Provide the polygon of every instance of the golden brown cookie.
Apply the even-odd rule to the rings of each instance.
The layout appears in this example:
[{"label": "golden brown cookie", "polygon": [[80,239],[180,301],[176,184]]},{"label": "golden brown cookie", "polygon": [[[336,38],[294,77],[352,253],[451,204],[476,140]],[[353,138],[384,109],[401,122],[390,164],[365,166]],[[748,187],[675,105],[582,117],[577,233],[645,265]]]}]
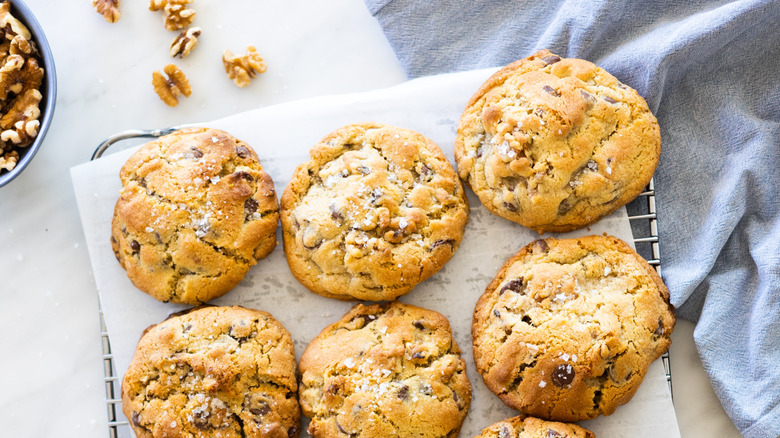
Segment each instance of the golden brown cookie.
[{"label": "golden brown cookie", "polygon": [[449,321],[440,313],[397,302],[367,306],[358,304],[340,320],[324,329],[309,345],[301,358],[300,369],[302,373],[300,399],[304,414],[312,419],[308,431],[315,438],[346,437],[456,437],[470,405],[471,389],[459,348],[453,339]]},{"label": "golden brown cookie", "polygon": [[209,306],[178,314],[146,330],[140,339],[134,356],[122,382],[122,408],[138,438],[242,437],[293,438],[299,435],[300,408],[298,402],[293,343],[286,329],[268,313],[239,307],[213,307]]},{"label": "golden brown cookie", "polygon": [[649,364],[668,349],[675,320],[667,289],[654,269],[624,242],[614,237],[589,236],[577,239],[554,239],[538,240],[526,246],[506,263],[478,301],[474,313],[472,331],[475,363],[487,387],[508,405],[524,414],[554,421],[576,421],[612,414],[618,406],[630,400],[643,380]]},{"label": "golden brown cookie", "polygon": [[223,295],[239,283],[252,265],[269,254],[275,246],[278,221],[278,204],[271,178],[263,169],[255,153],[250,146],[222,131],[205,128],[188,128],[159,138],[144,145],[125,163],[120,172],[123,187],[114,210],[111,241],[115,255],[133,283],[141,290],[161,301],[190,304],[199,304]]},{"label": "golden brown cookie", "polygon": [[285,252],[292,272],[303,285],[317,294],[338,299],[391,300],[406,293],[440,269],[452,256],[460,243],[468,216],[468,204],[460,181],[439,147],[422,135],[410,130],[374,123],[347,125],[330,134],[311,149],[310,160],[297,168],[281,199],[281,219]]},{"label": "golden brown cookie", "polygon": [[590,431],[575,424],[546,421],[538,418],[521,415],[496,423],[482,430],[480,434],[476,438],[595,438],[595,434]]},{"label": "golden brown cookie", "polygon": [[661,144],[659,126],[643,98],[633,89],[623,84],[608,72],[585,60],[559,57],[544,49],[533,55],[505,66],[488,79],[470,100],[460,120],[455,146],[455,157],[460,177],[469,184],[484,205],[493,213],[540,232],[566,232],[592,224],[635,198],[650,181],[658,162]]}]

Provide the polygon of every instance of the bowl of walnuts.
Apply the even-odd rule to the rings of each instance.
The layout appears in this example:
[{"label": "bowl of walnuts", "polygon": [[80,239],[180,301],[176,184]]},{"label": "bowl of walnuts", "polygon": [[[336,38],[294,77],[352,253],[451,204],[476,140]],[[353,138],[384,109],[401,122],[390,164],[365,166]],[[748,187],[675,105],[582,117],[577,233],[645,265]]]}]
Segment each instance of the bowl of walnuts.
[{"label": "bowl of walnuts", "polygon": [[54,110],[56,97],[56,76],[53,56],[43,30],[31,11],[21,0],[0,1],[0,187],[8,183],[21,173],[30,162],[40,147],[51,121]]}]

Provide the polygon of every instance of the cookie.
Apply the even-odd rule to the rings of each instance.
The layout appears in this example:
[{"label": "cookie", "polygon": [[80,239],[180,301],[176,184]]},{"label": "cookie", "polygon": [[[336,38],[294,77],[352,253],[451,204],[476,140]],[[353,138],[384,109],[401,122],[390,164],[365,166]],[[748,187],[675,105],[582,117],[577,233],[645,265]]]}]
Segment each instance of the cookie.
[{"label": "cookie", "polygon": [[614,237],[590,236],[576,239],[554,239],[538,240],[526,246],[506,263],[478,301],[473,316],[472,334],[475,363],[487,387],[501,398],[504,403],[524,414],[548,420],[572,422],[612,414],[618,406],[630,400],[642,381],[650,364],[668,349],[675,320],[667,289],[654,269],[624,242]]},{"label": "cookie", "polygon": [[332,298],[376,301],[393,299],[406,293],[439,270],[452,256],[459,246],[468,217],[468,205],[461,182],[438,146],[422,135],[410,130],[374,123],[347,125],[328,135],[310,151],[310,160],[297,168],[281,199],[281,219],[285,251],[292,273],[302,284],[315,293]]},{"label": "cookie", "polygon": [[111,242],[116,257],[132,282],[140,289],[160,301],[189,304],[199,304],[225,294],[240,282],[252,265],[269,254],[275,247],[278,222],[278,204],[271,177],[263,170],[256,154],[249,145],[222,131],[205,128],[193,128],[180,130],[147,143],[128,159],[120,171],[122,189],[114,211]]},{"label": "cookie", "polygon": [[285,328],[268,313],[239,307],[213,307],[209,306],[178,314],[146,330],[139,341],[136,351],[122,382],[122,408],[138,438],[159,437],[236,437],[293,438],[299,435],[300,408],[297,399],[296,365],[292,340]]},{"label": "cookie", "polygon": [[566,232],[592,224],[635,198],[648,184],[658,163],[661,145],[659,126],[643,98],[635,91],[604,70],[585,60],[559,57],[544,49],[529,57],[509,64],[491,76],[471,98],[459,122],[455,146],[455,156],[459,174],[491,212],[540,232]]},{"label": "cookie", "polygon": [[520,415],[494,424],[482,430],[480,434],[474,438],[595,438],[595,434],[588,430],[577,425],[564,423],[547,421],[533,417],[528,417],[524,415]]},{"label": "cookie", "polygon": [[307,431],[315,438],[344,437],[360,438],[396,436],[405,437],[456,437],[468,410],[471,398],[471,389],[459,348],[453,339],[449,323],[444,316],[436,312],[396,302],[366,306],[359,303],[339,321],[325,328],[308,346],[300,361],[301,382],[300,399],[304,414],[312,419]]}]

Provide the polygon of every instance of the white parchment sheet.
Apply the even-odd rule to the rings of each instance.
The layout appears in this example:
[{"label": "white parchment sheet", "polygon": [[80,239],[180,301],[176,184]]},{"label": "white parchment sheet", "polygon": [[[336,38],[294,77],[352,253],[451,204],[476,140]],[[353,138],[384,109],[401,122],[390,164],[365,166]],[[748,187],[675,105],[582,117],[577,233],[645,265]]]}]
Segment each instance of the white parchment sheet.
[{"label": "white parchment sheet", "polygon": [[[358,94],[322,97],[253,110],[201,125],[222,129],[251,145],[257,152],[265,169],[273,178],[278,194],[282,192],[297,165],[307,160],[309,148],[330,132],[345,124],[366,121],[386,123],[415,130],[431,138],[454,163],[453,148],[458,119],[470,96],[494,70],[480,70],[418,79],[391,88]],[[457,343],[462,349],[473,390],[471,407],[461,432],[461,437],[473,437],[484,427],[516,414],[487,389],[476,371],[472,356],[470,330],[474,305],[503,263],[523,246],[538,237],[534,232],[489,213],[468,189],[471,211],[469,221],[460,249],[442,270],[400,300],[437,311],[450,320]],[[142,330],[186,307],[158,302],[135,288],[115,259],[109,240],[113,208],[120,190],[119,170],[134,148],[71,168],[72,178],[99,296],[109,335],[117,373],[121,379],[128,365]],[[337,320],[355,304],[321,297],[306,290],[291,274],[280,243],[270,256],[258,263],[235,289],[212,303],[218,305],[237,305],[269,311],[291,332],[299,359],[308,343],[326,326]],[[680,437],[662,362],[657,359],[633,400],[612,415],[581,423],[601,437]],[[587,229],[561,236],[609,233],[631,243],[631,230],[624,208]]]}]

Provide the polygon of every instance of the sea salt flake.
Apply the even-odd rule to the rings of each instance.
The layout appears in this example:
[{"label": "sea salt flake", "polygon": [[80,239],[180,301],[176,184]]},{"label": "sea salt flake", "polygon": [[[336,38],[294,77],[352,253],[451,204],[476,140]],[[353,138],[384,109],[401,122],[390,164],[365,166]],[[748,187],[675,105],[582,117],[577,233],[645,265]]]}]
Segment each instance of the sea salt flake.
[{"label": "sea salt flake", "polygon": [[145,230],[148,233],[154,232],[154,229],[151,227],[146,227]]},{"label": "sea salt flake", "polygon": [[564,354],[561,354],[561,358],[565,361],[568,361],[570,357],[570,355],[566,353],[562,353]]},{"label": "sea salt flake", "polygon": [[211,137],[212,144],[213,143],[217,143],[218,141],[217,137]]},{"label": "sea salt flake", "polygon": [[540,381],[539,383],[539,387],[542,388],[544,388],[546,386],[546,382],[544,381]]}]

